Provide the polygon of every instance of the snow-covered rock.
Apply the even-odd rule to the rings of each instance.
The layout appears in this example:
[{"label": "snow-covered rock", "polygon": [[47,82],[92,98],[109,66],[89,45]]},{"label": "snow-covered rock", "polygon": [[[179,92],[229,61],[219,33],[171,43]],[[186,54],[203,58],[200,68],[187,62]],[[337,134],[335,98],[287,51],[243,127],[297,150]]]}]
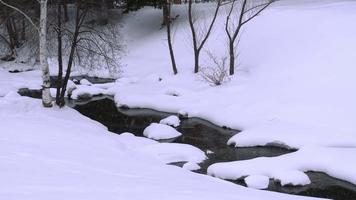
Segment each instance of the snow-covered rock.
[{"label": "snow-covered rock", "polygon": [[163,124],[171,126],[178,127],[180,124],[180,120],[177,116],[173,115],[171,116],[170,116],[161,120],[160,123],[161,124]]},{"label": "snow-covered rock", "polygon": [[151,139],[159,140],[170,139],[178,137],[182,135],[182,134],[175,129],[170,126],[163,124],[153,123],[144,129],[143,135]]},{"label": "snow-covered rock", "polygon": [[244,180],[247,186],[247,187],[257,189],[267,189],[269,185],[269,177],[260,175],[253,175],[246,177]]}]

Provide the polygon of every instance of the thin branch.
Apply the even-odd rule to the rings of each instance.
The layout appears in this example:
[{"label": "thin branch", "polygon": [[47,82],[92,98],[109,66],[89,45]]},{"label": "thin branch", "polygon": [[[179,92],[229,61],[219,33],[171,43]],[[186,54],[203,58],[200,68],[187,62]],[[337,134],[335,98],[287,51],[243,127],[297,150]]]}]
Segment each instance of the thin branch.
[{"label": "thin branch", "polygon": [[270,1],[270,2],[265,4],[263,8],[261,8],[258,12],[253,15],[248,19],[241,23],[241,27],[242,26],[247,23],[251,20],[255,18],[257,16],[269,6],[275,1]]},{"label": "thin branch", "polygon": [[7,3],[2,0],[0,0],[0,4],[1,3],[6,6],[10,8],[15,10],[21,14],[35,27],[38,32],[39,33],[40,33],[40,29],[39,28],[33,21],[29,16],[19,9],[14,6],[11,5]]}]

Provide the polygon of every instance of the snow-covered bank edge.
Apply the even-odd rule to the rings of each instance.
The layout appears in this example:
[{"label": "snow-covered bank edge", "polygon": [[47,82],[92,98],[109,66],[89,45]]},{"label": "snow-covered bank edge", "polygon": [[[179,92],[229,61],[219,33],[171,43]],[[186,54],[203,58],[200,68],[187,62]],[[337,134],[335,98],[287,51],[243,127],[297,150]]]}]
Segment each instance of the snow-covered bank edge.
[{"label": "snow-covered bank edge", "polygon": [[[0,119],[3,123],[0,129],[0,156],[2,160],[0,167],[1,178],[0,183],[0,197],[7,199],[22,199],[26,198],[35,199],[84,199],[88,200],[107,199],[157,199],[162,197],[175,200],[186,199],[198,199],[203,198],[208,200],[225,199],[236,199],[237,196],[244,200],[268,199],[272,200],[279,199],[314,199],[269,192],[252,190],[207,176],[189,172],[180,168],[162,164],[173,160],[162,159],[163,163],[148,154],[155,156],[160,150],[158,143],[149,139],[136,137],[127,133],[119,135],[108,132],[104,126],[81,115],[76,111],[67,107],[63,109],[54,108],[50,109],[42,108],[40,100],[17,96],[16,92],[11,92],[0,98]],[[172,146],[171,152],[176,153],[182,150],[181,146],[177,148]],[[198,156],[188,160],[194,162],[202,158]],[[189,153],[184,156],[190,156],[193,154]]]}]

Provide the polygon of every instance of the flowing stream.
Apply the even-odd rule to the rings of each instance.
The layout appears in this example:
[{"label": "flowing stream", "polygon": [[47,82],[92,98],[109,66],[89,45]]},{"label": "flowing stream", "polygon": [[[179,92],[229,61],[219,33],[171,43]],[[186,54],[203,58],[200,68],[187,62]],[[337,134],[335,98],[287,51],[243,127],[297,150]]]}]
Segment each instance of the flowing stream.
[{"label": "flowing stream", "polygon": [[[182,119],[181,124],[177,129],[183,135],[173,141],[160,141],[163,142],[172,142],[188,144],[199,148],[207,154],[208,159],[200,164],[201,169],[195,172],[205,174],[208,166],[214,163],[251,159],[263,156],[270,157],[286,154],[295,151],[279,147],[262,147],[236,148],[226,145],[228,139],[239,131],[219,127],[207,121],[196,118]],[[129,132],[142,137],[143,130],[153,122],[158,122],[162,119],[173,114],[146,109],[127,109],[117,108],[115,103],[111,97],[105,96],[95,97],[89,100],[82,101],[76,100],[67,100],[67,104],[86,116],[105,125],[111,131],[117,133]],[[327,174],[315,172],[306,172],[313,183],[306,186],[287,186],[283,187],[277,182],[271,180],[267,190],[299,195],[328,198],[339,200],[356,200],[356,186],[350,183],[330,177]],[[40,99],[41,92],[37,90],[22,89],[18,92],[22,95]],[[92,82],[103,83],[109,81],[101,79],[91,79]],[[245,185],[243,180],[230,181],[241,185]],[[185,163],[170,163],[173,165],[181,166]]]}]

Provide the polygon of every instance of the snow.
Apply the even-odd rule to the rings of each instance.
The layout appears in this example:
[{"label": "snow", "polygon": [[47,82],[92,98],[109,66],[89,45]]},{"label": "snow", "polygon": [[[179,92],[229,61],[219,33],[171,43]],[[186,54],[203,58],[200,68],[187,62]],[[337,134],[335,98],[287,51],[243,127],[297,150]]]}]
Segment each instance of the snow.
[{"label": "snow", "polygon": [[249,160],[228,162],[224,163],[217,163],[209,166],[208,171],[209,175],[221,178],[234,180],[251,175],[262,175],[281,182],[281,185],[305,185],[310,184],[310,180],[304,172],[312,171],[317,172],[324,172],[333,177],[347,181],[353,184],[356,184],[356,175],[352,163],[356,162],[355,154],[356,150],[355,148],[346,148],[318,147],[312,146],[310,147],[304,147],[296,152],[276,157],[261,157]]},{"label": "snow", "polygon": [[150,145],[158,144],[158,142],[157,141],[142,137],[137,137],[131,133],[127,133],[127,132],[119,135],[120,140],[121,138],[121,143],[123,143],[127,148],[131,149],[135,149]]},{"label": "snow", "polygon": [[311,182],[308,176],[304,173],[300,171],[296,170],[292,171],[286,171],[276,172],[274,176],[275,176],[276,180],[279,181],[282,186],[301,186],[310,184]]},{"label": "snow", "polygon": [[196,163],[192,162],[188,162],[184,164],[182,168],[185,169],[190,170],[188,171],[193,171],[201,169],[200,168],[200,166]]},{"label": "snow", "polygon": [[0,97],[5,96],[8,92],[15,91],[22,88],[37,89],[41,89],[41,75],[40,71],[31,71],[19,73],[10,73],[6,70],[0,67]]},{"label": "snow", "polygon": [[[88,84],[80,85],[73,91],[72,98],[84,95],[115,95],[116,105],[134,108],[150,108],[166,112],[177,113],[186,117],[199,117],[220,125],[243,131],[231,138],[228,143],[240,147],[264,145],[277,145],[300,150],[283,156],[213,164],[207,171],[210,175],[224,179],[239,179],[250,175],[250,187],[260,184],[261,179],[255,180],[256,176],[263,176],[280,181],[282,185],[305,185],[311,183],[305,172],[312,171],[324,172],[331,176],[356,184],[356,173],[354,168],[356,148],[356,105],[356,90],[355,67],[356,1],[328,0],[299,1],[285,0],[273,5],[245,27],[240,41],[237,73],[229,82],[217,87],[212,87],[192,73],[193,61],[186,17],[186,5],[174,6],[174,12],[180,16],[175,22],[174,46],[179,72],[177,76],[172,76],[164,29],[160,30],[161,10],[146,8],[122,18],[128,52],[123,61],[127,66],[123,68],[124,77],[109,85]],[[40,101],[19,97],[15,92],[21,88],[41,89],[41,73],[37,70],[10,75],[7,71],[12,67],[0,62],[0,156],[1,160],[0,171],[0,195],[6,199],[159,199],[234,199],[238,196],[242,199],[300,199],[304,198],[247,189],[216,179],[191,173],[176,167],[161,164],[174,160],[191,160],[189,152],[193,151],[202,158],[201,152],[193,150],[188,146],[162,145],[146,138],[137,138],[127,133],[118,136],[107,131],[105,127],[86,118],[71,109],[42,109]],[[219,56],[225,55],[225,40],[223,26],[226,13],[223,8],[218,17],[216,25],[205,49]],[[174,128],[161,124],[152,124],[145,133],[152,139],[163,139],[180,136]],[[210,9],[209,4],[199,4],[195,11],[203,19],[210,20],[206,13]],[[202,52],[201,63],[203,67],[211,66],[211,60]],[[190,168],[200,159],[194,159],[185,168]],[[182,155],[176,154],[177,149],[182,150]]]},{"label": "snow", "polygon": [[1,162],[0,169],[0,195],[2,199],[12,200],[19,199],[32,199],[43,200],[47,199],[60,200],[64,199],[71,200],[85,199],[90,200],[105,199],[109,200],[120,199],[170,199],[175,200],[188,199],[199,199],[203,198],[207,200],[224,199],[232,199],[255,200],[263,198],[269,200],[281,199],[292,200],[312,198],[294,196],[270,192],[250,190],[234,184],[203,175],[196,174],[174,166],[165,165],[135,148],[158,144],[145,138],[136,138],[128,133],[119,135],[108,132],[106,127],[83,116],[73,109],[66,107],[62,109],[56,108],[46,109],[41,106],[42,101],[19,96],[15,91],[11,91],[4,97],[0,97],[0,153]]},{"label": "snow", "polygon": [[246,177],[244,180],[247,186],[247,187],[257,189],[267,189],[269,184],[269,177],[260,175],[253,175]]},{"label": "snow", "polygon": [[180,120],[177,116],[173,115],[171,116],[170,116],[161,120],[160,123],[161,124],[170,125],[168,126],[178,127],[180,124]]},{"label": "snow", "polygon": [[156,158],[161,161],[165,163],[183,162],[200,163],[206,159],[205,153],[199,149],[193,146],[185,144],[169,143],[159,143],[155,145],[149,145],[138,149],[138,151]]},{"label": "snow", "polygon": [[89,86],[93,84],[92,83],[86,79],[84,78],[85,79],[81,79],[80,82],[81,85],[85,85]]},{"label": "snow", "polygon": [[143,135],[149,138],[157,140],[171,139],[174,138],[181,136],[182,134],[170,126],[163,124],[153,123],[144,129]]},{"label": "snow", "polygon": [[[232,77],[230,82],[218,87],[212,87],[192,73],[193,67],[189,30],[186,19],[186,5],[174,6],[174,12],[180,16],[175,22],[174,46],[179,72],[177,76],[172,75],[165,37],[165,30],[159,30],[160,10],[145,8],[123,19],[125,36],[128,44],[128,53],[122,62],[127,65],[123,70],[125,74],[125,80],[135,80],[134,82],[120,81],[110,91],[115,91],[115,100],[118,106],[127,106],[133,108],[149,108],[172,113],[181,113],[188,117],[200,117],[218,125],[243,130],[229,142],[239,147],[272,144],[280,144],[293,148],[300,148],[310,145],[340,147],[356,147],[355,125],[356,109],[354,105],[356,95],[350,91],[356,91],[355,69],[354,64],[356,40],[354,40],[356,15],[356,3],[352,1],[305,1],[298,3],[288,0],[274,4],[244,28],[239,45],[239,59],[236,76]],[[205,50],[212,50],[217,56],[224,55],[225,34],[223,27],[226,13],[223,8],[219,15],[212,35],[207,44]],[[196,7],[195,13],[205,16],[200,18],[209,20],[207,13],[210,8],[208,3]],[[201,61],[202,67],[211,66],[211,62],[203,50]],[[153,46],[156,53],[149,53]]]}]

